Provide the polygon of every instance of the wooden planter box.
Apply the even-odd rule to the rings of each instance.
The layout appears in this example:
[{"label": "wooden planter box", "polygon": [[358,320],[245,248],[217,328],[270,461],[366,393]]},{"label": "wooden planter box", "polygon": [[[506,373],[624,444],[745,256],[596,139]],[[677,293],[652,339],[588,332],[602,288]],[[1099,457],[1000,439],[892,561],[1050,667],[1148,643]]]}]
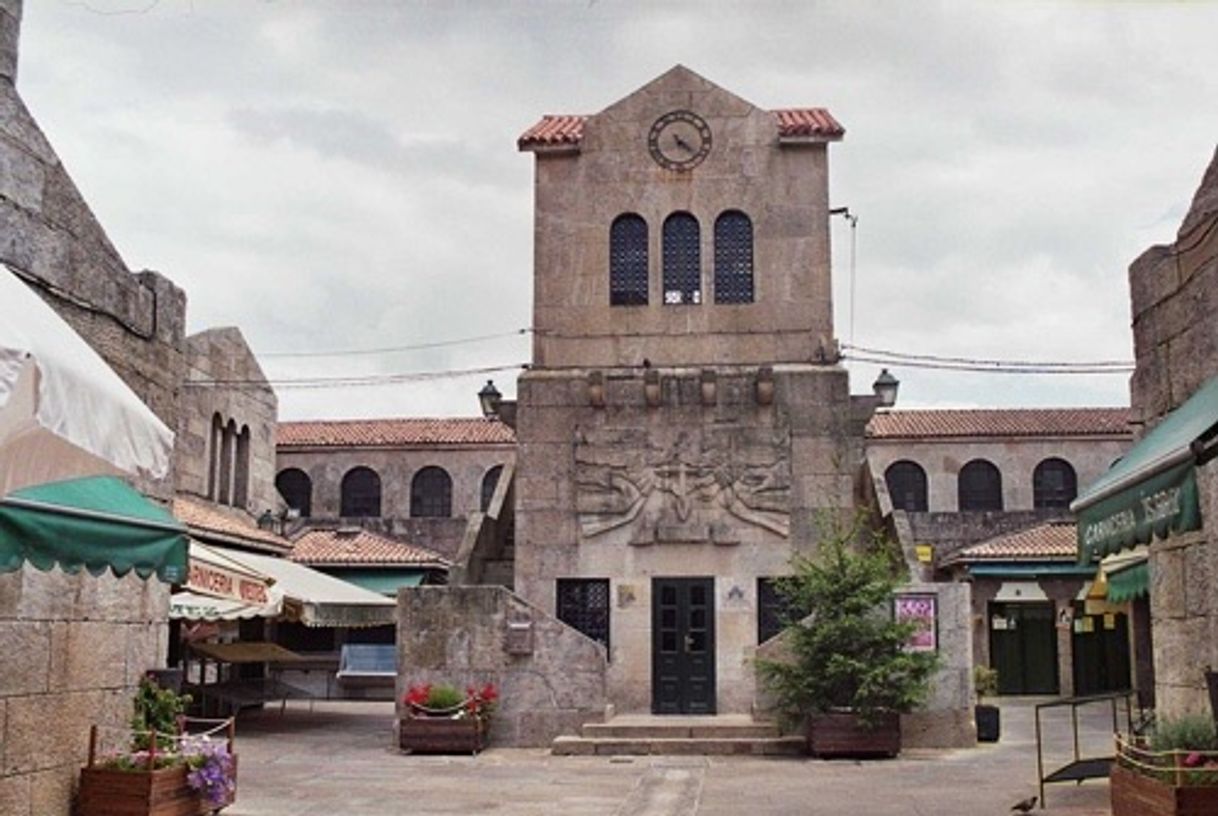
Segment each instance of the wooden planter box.
[{"label": "wooden planter box", "polygon": [[1144,775],[1114,763],[1110,776],[1110,796],[1113,816],[1211,816],[1218,813],[1218,786],[1177,787],[1164,781]]},{"label": "wooden planter box", "polygon": [[865,727],[855,714],[848,712],[831,712],[812,715],[809,721],[808,740],[809,752],[815,757],[896,757],[900,750],[901,739],[899,714],[893,713],[884,714],[872,728]]},{"label": "wooden planter box", "polygon": [[467,753],[476,754],[485,748],[486,738],[486,725],[483,719],[475,717],[461,718],[418,716],[407,714],[401,718],[399,728],[399,745],[401,749],[417,753]]},{"label": "wooden planter box", "polygon": [[[182,766],[146,771],[117,770],[95,766],[81,768],[77,816],[201,816],[215,812],[231,803],[233,798],[219,806],[212,806],[190,787],[187,781],[188,768]],[[236,771],[236,757],[234,756],[234,775]]]}]

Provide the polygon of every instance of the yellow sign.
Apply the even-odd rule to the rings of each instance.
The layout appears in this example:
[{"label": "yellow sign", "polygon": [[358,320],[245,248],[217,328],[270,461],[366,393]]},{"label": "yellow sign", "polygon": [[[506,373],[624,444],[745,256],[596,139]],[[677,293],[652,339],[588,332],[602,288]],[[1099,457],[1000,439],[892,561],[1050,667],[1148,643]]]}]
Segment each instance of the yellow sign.
[{"label": "yellow sign", "polygon": [[915,548],[918,561],[922,563],[931,563],[933,560],[933,545],[925,544],[918,544]]},{"label": "yellow sign", "polygon": [[1109,613],[1103,614],[1103,626],[1105,630],[1114,630],[1116,627],[1116,623],[1115,614]]}]

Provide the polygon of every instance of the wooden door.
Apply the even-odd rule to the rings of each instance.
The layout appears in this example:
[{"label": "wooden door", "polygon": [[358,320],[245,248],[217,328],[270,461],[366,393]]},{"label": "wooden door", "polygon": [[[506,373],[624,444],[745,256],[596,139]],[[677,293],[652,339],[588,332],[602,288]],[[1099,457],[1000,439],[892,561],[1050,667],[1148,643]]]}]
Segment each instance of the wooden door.
[{"label": "wooden door", "polygon": [[712,578],[654,578],[652,588],[653,714],[715,714],[715,670],[714,583]]}]

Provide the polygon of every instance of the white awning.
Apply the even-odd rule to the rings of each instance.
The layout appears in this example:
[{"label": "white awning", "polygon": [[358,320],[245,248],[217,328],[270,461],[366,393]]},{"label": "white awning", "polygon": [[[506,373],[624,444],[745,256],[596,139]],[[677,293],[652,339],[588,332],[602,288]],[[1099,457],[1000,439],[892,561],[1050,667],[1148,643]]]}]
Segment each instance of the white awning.
[{"label": "white awning", "polygon": [[278,617],[283,611],[283,593],[274,586],[275,581],[272,577],[249,566],[226,552],[191,539],[189,543],[188,578],[183,590],[172,594],[169,615],[173,619],[202,620],[230,620],[257,617]]},{"label": "white awning", "polygon": [[275,595],[269,604],[253,604],[186,591],[180,591],[171,596],[169,615],[170,619],[201,620],[210,621],[243,619],[257,617],[276,617],[281,614],[283,598],[279,595]]}]

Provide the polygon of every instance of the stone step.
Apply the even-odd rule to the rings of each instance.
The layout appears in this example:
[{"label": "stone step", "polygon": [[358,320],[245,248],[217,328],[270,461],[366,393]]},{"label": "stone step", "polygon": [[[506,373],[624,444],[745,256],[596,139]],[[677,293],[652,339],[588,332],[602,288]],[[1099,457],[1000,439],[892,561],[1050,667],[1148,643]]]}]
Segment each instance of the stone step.
[{"label": "stone step", "polygon": [[581,736],[589,738],[644,739],[746,739],[777,738],[780,732],[775,724],[760,722],[717,722],[715,718],[709,717],[699,721],[681,721],[671,722],[667,717],[657,717],[635,722],[613,719],[604,723],[585,723],[581,729]]},{"label": "stone step", "polygon": [[793,756],[806,754],[806,739],[796,736],[788,737],[720,738],[712,737],[690,738],[677,737],[633,738],[560,736],[552,742],[552,755],[564,756],[661,755],[739,755],[762,756]]}]

